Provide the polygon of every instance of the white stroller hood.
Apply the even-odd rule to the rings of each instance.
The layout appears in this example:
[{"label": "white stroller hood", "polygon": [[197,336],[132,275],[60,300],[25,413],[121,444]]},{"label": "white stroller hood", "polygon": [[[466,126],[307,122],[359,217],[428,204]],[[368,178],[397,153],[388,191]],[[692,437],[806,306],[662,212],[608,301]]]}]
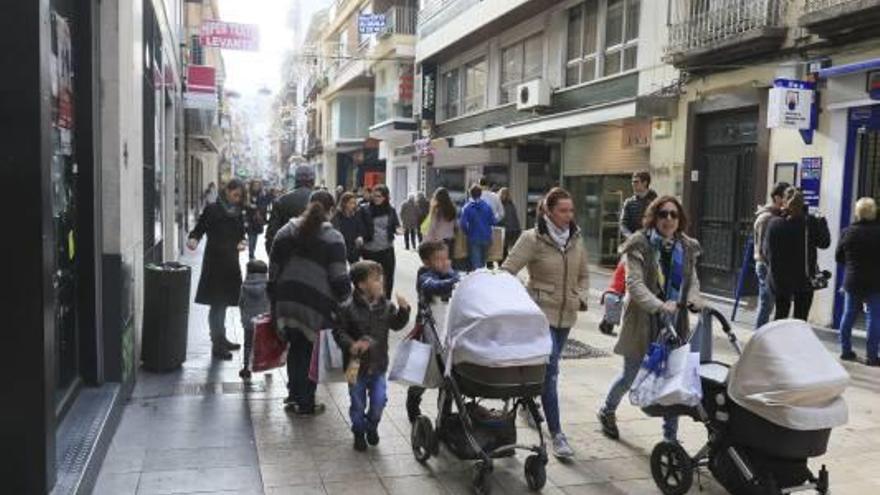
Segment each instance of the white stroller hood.
[{"label": "white stroller hood", "polygon": [[787,428],[802,431],[826,429],[845,424],[848,419],[848,410],[842,395],[849,382],[849,375],[817,338],[809,324],[800,320],[789,319],[772,322],[760,328],[746,345],[738,362],[732,367],[729,379],[728,390],[731,399],[747,410],[775,424]]},{"label": "white stroller hood", "polygon": [[526,366],[543,364],[548,361],[552,345],[548,321],[543,313],[533,301],[519,280],[506,272],[495,273],[485,270],[473,273],[464,278],[453,293],[448,312],[446,338],[446,375],[450,372],[452,364],[467,363],[490,367]]}]

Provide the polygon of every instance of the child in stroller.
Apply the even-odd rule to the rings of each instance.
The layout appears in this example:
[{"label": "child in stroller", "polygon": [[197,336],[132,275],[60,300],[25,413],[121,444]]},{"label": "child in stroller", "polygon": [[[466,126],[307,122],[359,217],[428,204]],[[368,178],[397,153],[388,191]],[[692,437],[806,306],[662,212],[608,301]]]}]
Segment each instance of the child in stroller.
[{"label": "child in stroller", "polygon": [[807,467],[808,458],[825,454],[832,427],[846,423],[846,406],[841,396],[848,381],[848,375],[817,339],[808,324],[799,320],[781,320],[761,328],[742,349],[727,320],[716,310],[706,308],[703,315],[718,320],[726,336],[740,358],[733,367],[713,361],[701,363],[699,372],[703,397],[696,407],[655,405],[642,408],[648,416],[682,415],[704,424],[708,434],[707,444],[692,458],[679,443],[663,441],[654,446],[651,456],[651,471],[656,484],[665,495],[683,495],[691,488],[695,471],[706,466],[723,488],[736,495],[778,495],[811,490],[823,495],[829,491],[828,473],[824,464],[816,477]]},{"label": "child in stroller", "polygon": [[[489,494],[494,458],[510,456],[518,449],[533,452],[526,460],[524,468],[527,485],[534,490],[540,490],[546,482],[547,453],[542,431],[538,428],[539,443],[535,445],[518,444],[515,422],[518,408],[526,408],[539,426],[543,420],[534,401],[542,392],[547,361],[551,351],[551,342],[546,318],[516,278],[506,272],[494,273],[483,270],[471,274],[462,280],[453,295],[450,304],[445,338],[439,338],[431,309],[423,298],[420,302],[421,325],[437,340],[435,359],[444,373],[439,391],[436,429],[428,417],[421,415],[413,423],[411,443],[415,458],[422,463],[437,454],[441,442],[460,459],[479,460],[474,466],[472,482],[477,494]],[[489,409],[479,402],[484,399],[504,401],[501,410]]]},{"label": "child in stroller", "polygon": [[622,258],[618,263],[613,273],[607,290],[602,294],[600,302],[605,308],[603,318],[599,325],[600,332],[606,335],[614,335],[614,326],[620,323],[623,299],[626,291],[625,278],[625,263]]}]

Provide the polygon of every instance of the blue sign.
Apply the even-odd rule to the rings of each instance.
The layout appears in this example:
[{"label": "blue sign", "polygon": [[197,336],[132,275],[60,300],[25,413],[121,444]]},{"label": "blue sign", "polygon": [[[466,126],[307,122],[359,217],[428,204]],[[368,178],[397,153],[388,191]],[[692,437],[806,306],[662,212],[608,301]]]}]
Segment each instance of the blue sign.
[{"label": "blue sign", "polygon": [[818,209],[820,200],[820,196],[822,169],[822,157],[806,157],[802,158],[800,170],[800,188],[804,196],[805,203],[811,213],[815,213]]},{"label": "blue sign", "polygon": [[386,29],[386,18],[385,14],[360,14],[358,17],[358,26],[360,34],[374,34],[384,32]]}]

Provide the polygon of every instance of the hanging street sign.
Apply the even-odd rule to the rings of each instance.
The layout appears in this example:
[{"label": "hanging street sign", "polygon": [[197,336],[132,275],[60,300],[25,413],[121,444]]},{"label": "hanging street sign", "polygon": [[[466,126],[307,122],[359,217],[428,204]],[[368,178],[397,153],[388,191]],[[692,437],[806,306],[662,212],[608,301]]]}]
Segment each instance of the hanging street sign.
[{"label": "hanging street sign", "polygon": [[257,25],[248,24],[232,23],[214,20],[209,20],[202,23],[200,34],[200,42],[202,46],[233,50],[255,51],[259,50],[259,29]]},{"label": "hanging street sign", "polygon": [[384,32],[386,28],[386,18],[385,14],[360,14],[358,17],[358,28],[360,34],[374,34]]}]

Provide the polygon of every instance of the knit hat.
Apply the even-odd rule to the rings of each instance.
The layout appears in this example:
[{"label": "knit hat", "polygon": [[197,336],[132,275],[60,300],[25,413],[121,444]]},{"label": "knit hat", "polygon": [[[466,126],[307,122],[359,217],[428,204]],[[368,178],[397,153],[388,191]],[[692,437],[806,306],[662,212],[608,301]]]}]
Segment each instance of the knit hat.
[{"label": "knit hat", "polygon": [[305,183],[314,183],[315,179],[315,172],[314,168],[310,165],[301,165],[296,168],[294,174],[294,180],[296,185],[298,186]]}]

